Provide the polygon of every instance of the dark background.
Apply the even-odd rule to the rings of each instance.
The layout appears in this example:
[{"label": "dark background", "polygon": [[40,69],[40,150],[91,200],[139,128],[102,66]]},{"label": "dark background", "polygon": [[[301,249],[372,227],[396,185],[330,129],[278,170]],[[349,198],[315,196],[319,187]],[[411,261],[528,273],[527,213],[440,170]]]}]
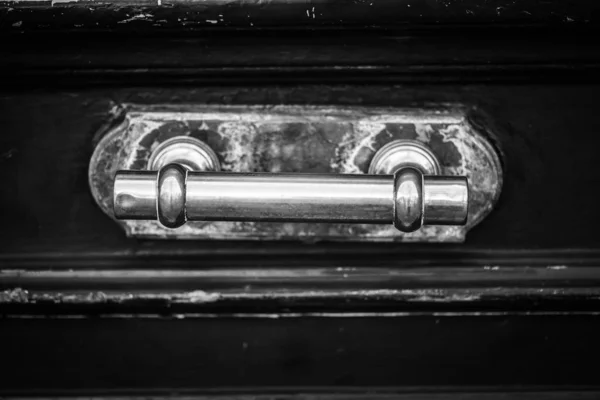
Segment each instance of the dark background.
[{"label": "dark background", "polygon": [[[452,398],[478,392],[513,394],[554,392],[593,398],[599,384],[595,364],[598,358],[600,213],[596,198],[600,169],[596,164],[599,145],[600,44],[597,39],[600,6],[592,1],[378,1],[340,1],[317,3],[171,4],[101,3],[1,3],[0,8],[0,269],[0,360],[4,367],[0,379],[0,395],[102,395],[216,393],[408,393],[453,392]],[[492,126],[503,157],[504,187],[497,208],[467,235],[466,243],[451,245],[364,244],[280,242],[166,242],[130,239],[94,203],[87,184],[87,167],[100,130],[113,107],[123,103],[309,104],[416,107],[450,103],[468,106],[475,120]],[[200,291],[220,296],[216,302],[196,302],[185,293]],[[182,273],[176,279],[164,271]]]}]

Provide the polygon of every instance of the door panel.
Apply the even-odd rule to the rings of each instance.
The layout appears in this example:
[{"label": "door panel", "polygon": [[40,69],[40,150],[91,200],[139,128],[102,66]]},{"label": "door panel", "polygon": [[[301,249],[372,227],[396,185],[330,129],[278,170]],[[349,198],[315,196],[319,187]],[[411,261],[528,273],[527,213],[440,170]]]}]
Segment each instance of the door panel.
[{"label": "door panel", "polygon": [[[194,9],[193,26],[176,20],[191,9],[179,4],[144,17],[145,7],[79,5],[47,7],[2,6],[0,26],[6,39],[0,49],[0,288],[0,354],[5,367],[0,384],[0,395],[36,396],[63,395],[233,395],[342,396],[451,396],[442,398],[544,398],[551,390],[591,398],[599,391],[593,365],[599,354],[598,337],[600,238],[595,229],[600,220],[594,187],[599,184],[597,94],[600,89],[596,9],[581,2],[491,2],[482,10],[468,8],[475,2],[422,2],[413,11],[397,14],[404,2],[378,2],[370,13],[370,3],[331,4],[332,15],[344,16],[335,30],[330,20],[306,17],[306,5],[276,2],[245,7],[230,4]],[[130,238],[96,205],[88,186],[88,167],[93,150],[122,104],[301,105],[392,107],[460,106],[468,110],[471,123],[490,127],[502,159],[504,185],[496,208],[458,244],[352,243],[286,241],[161,241]],[[244,24],[255,9],[257,29]],[[231,25],[210,22],[221,12]]]}]

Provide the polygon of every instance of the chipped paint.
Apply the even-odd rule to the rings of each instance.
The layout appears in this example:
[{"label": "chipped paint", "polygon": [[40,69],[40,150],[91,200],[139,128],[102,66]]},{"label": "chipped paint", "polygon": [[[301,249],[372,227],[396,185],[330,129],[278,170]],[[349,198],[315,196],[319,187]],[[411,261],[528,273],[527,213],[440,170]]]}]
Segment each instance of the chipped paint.
[{"label": "chipped paint", "polygon": [[48,292],[39,291],[33,292],[19,288],[14,288],[0,292],[0,304],[29,303],[49,302],[53,303],[74,304],[93,304],[106,303],[121,304],[132,301],[137,301],[141,300],[150,301],[160,300],[175,304],[184,303],[191,303],[196,304],[216,302],[221,299],[221,295],[217,293],[210,293],[199,290],[190,292],[172,293],[143,293],[115,292],[115,293],[100,291],[78,291],[74,293]]},{"label": "chipped paint", "polygon": [[228,304],[269,301],[292,302],[299,305],[301,301],[315,302],[335,300],[342,301],[376,301],[416,303],[439,303],[456,304],[480,302],[500,302],[516,297],[536,299],[564,297],[583,298],[591,300],[598,300],[598,287],[566,288],[549,287],[545,288],[528,287],[518,288],[450,288],[446,289],[434,288],[412,289],[326,289],[319,290],[303,289],[281,289],[275,290],[271,288],[253,289],[249,287],[208,292],[203,290],[163,292],[138,290],[134,291],[100,290],[94,291],[79,290],[61,291],[26,290],[21,287],[16,287],[0,292],[0,304],[37,304],[42,303],[82,305],[103,304],[116,304],[123,305],[129,303],[139,304],[139,301],[161,302],[165,306],[181,304],[194,305],[202,305],[223,302]]},{"label": "chipped paint", "polygon": [[6,290],[0,292],[0,303],[27,303],[29,299],[29,293],[21,288],[15,288]]},{"label": "chipped paint", "polygon": [[484,266],[483,269],[485,270],[489,270],[496,271],[500,270],[500,267],[498,266]]},{"label": "chipped paint", "polygon": [[303,106],[148,106],[125,105],[125,117],[121,124],[109,130],[98,145],[90,162],[89,173],[90,186],[97,204],[112,217],[112,184],[117,170],[146,170],[151,151],[160,143],[173,136],[187,135],[201,139],[213,148],[220,159],[222,170],[236,172],[367,173],[369,164],[376,151],[388,142],[398,139],[416,139],[429,146],[439,157],[444,175],[466,175],[470,185],[469,219],[466,226],[426,226],[414,233],[401,233],[390,225],[305,223],[213,222],[192,221],[175,230],[163,228],[157,221],[117,221],[130,236],[146,238],[212,239],[291,239],[309,242],[328,240],[425,242],[463,242],[469,230],[483,219],[494,207],[502,187],[502,171],[498,154],[484,134],[471,125],[462,108],[417,109],[386,109],[361,107]]},{"label": "chipped paint", "polygon": [[151,14],[145,13],[140,13],[124,20],[119,21],[118,23],[120,24],[124,24],[129,23],[135,21],[151,21],[155,17]]}]

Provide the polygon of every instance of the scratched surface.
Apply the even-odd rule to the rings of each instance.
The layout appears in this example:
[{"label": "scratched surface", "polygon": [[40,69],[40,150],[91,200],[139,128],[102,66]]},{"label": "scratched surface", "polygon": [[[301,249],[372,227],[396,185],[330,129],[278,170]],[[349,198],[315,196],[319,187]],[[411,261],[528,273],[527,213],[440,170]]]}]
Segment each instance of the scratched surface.
[{"label": "scratched surface", "polygon": [[599,2],[580,0],[558,0],[550,1],[528,0],[496,0],[492,1],[468,0],[270,0],[110,0],[106,1],[80,0],[0,0],[0,30],[19,31],[66,29],[81,31],[109,29],[116,30],[207,29],[218,29],[234,27],[252,30],[258,28],[288,26],[321,26],[400,27],[424,25],[425,26],[483,24],[552,24],[561,26],[598,24]]},{"label": "scratched surface", "polygon": [[465,175],[470,182],[470,203],[467,226],[427,226],[414,233],[401,233],[391,225],[309,223],[215,222],[192,221],[177,229],[166,229],[156,221],[118,221],[129,236],[151,238],[222,239],[291,239],[307,241],[332,240],[402,241],[411,242],[464,242],[466,233],[491,211],[500,193],[502,182],[500,162],[494,148],[469,122],[464,114],[457,110],[426,110],[289,106],[182,107],[154,106],[140,107],[129,105],[115,112],[115,117],[123,120],[105,135],[96,148],[90,164],[89,175],[91,191],[98,204],[108,215],[112,216],[112,189],[115,173],[119,170],[145,170],[153,149],[164,141],[175,136],[188,135],[202,140],[214,149],[220,160],[222,170],[236,172],[337,173],[366,174],[370,163],[377,150],[390,141],[401,139],[416,139],[429,146],[438,157],[445,175]]}]

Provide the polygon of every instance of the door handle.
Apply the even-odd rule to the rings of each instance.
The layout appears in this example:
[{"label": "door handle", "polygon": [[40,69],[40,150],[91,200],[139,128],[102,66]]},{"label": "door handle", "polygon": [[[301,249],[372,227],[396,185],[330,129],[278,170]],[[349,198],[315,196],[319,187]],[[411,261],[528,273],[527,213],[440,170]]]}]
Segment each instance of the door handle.
[{"label": "door handle", "polygon": [[163,143],[151,156],[149,171],[117,171],[114,182],[114,214],[117,219],[159,220],[164,227],[177,228],[189,221],[246,221],[392,224],[401,232],[412,232],[424,225],[464,225],[467,220],[469,205],[469,186],[466,176],[440,176],[441,169],[436,157],[429,148],[414,140],[398,140],[387,144],[376,153],[370,165],[369,174],[318,174],[236,173],[219,171],[218,158],[205,143],[186,137],[177,137]]}]

